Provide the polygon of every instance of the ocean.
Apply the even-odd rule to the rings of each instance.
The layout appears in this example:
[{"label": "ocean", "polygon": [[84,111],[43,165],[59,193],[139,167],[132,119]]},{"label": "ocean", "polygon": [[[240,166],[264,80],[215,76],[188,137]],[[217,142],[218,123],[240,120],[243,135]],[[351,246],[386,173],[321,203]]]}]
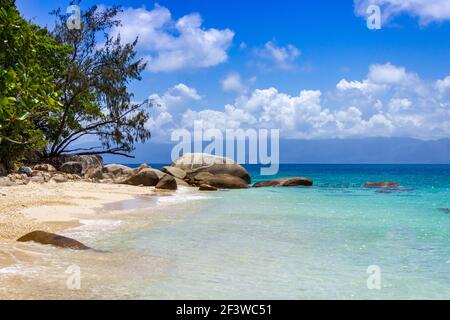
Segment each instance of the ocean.
[{"label": "ocean", "polygon": [[[194,208],[186,207],[186,216],[174,222],[125,234],[113,234],[109,241],[117,245],[126,243],[129,249],[145,252],[152,256],[167,258],[172,262],[168,276],[134,293],[138,298],[197,299],[445,299],[450,299],[450,165],[281,165],[278,177],[303,176],[314,179],[314,188],[271,188],[225,191],[209,194],[197,200],[200,204]],[[388,181],[400,182],[401,187],[397,189],[370,189],[362,187],[366,181]],[[247,166],[254,182],[264,180],[257,166]],[[379,280],[379,286],[368,285],[374,266]]]},{"label": "ocean", "polygon": [[[24,272],[29,276],[15,287],[17,297],[29,297],[19,287],[32,285],[39,298],[200,299],[450,299],[450,165],[281,165],[278,177],[304,176],[314,180],[314,187],[266,188],[212,192],[179,192],[174,196],[139,199],[119,205],[123,209],[142,208],[131,214],[110,213],[107,219],[86,222],[84,226],[63,233],[106,252],[77,252],[33,245],[34,254],[40,262],[5,270],[0,273]],[[68,265],[80,266],[82,290],[70,291],[65,288],[67,276],[64,272]],[[402,187],[395,189],[372,189],[362,187],[366,181],[397,181]],[[261,177],[257,165],[248,168],[254,182],[275,177]],[[20,249],[30,251],[30,245],[20,243]]]}]

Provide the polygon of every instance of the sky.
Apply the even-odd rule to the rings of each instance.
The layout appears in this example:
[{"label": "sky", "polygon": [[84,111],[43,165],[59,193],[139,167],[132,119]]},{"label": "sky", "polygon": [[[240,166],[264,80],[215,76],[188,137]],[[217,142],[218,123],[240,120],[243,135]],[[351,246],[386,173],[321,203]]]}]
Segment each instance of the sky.
[{"label": "sky", "polygon": [[[433,140],[450,137],[450,0],[362,0],[318,1],[192,0],[128,1],[108,0],[96,1],[86,0],[81,3],[81,9],[94,5],[105,6],[122,5],[124,10],[120,15],[123,24],[111,32],[115,35],[120,34],[123,41],[131,41],[139,35],[138,54],[149,63],[141,81],[131,83],[129,88],[135,95],[136,102],[150,98],[158,103],[158,107],[150,108],[151,118],[147,124],[153,135],[153,141],[167,142],[173,129],[184,128],[191,130],[195,121],[202,121],[207,128],[230,129],[279,129],[281,139],[342,139],[376,137],[406,137],[427,140]],[[67,7],[69,1],[55,0],[17,0],[17,6],[24,16],[41,25],[52,26],[53,19],[48,13],[53,9]],[[378,5],[381,11],[381,30],[368,29],[366,9],[373,4]]]}]

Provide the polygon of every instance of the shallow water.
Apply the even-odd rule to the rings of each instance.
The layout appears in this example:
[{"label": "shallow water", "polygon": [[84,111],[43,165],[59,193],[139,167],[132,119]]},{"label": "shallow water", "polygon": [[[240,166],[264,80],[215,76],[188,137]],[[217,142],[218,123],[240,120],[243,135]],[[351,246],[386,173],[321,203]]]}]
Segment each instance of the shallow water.
[{"label": "shallow water", "polygon": [[[69,233],[97,248],[110,251],[110,253],[74,253],[31,245],[33,250],[50,256],[36,258],[35,264],[19,265],[16,269],[0,269],[0,277],[16,277],[20,284],[24,277],[16,275],[27,268],[31,270],[40,262],[44,269],[28,274],[26,283],[36,283],[38,290],[52,298],[73,297],[160,299],[283,299],[450,299],[450,175],[450,165],[435,166],[341,165],[286,165],[281,167],[280,176],[307,176],[314,180],[315,186],[311,188],[269,188],[189,194],[157,200],[176,204],[168,206],[160,206],[130,214],[114,216],[115,220],[95,221]],[[63,271],[71,263],[80,264],[82,275],[82,290],[69,291],[64,287],[67,276]],[[367,286],[368,266],[378,266],[381,273],[381,290],[369,290]],[[365,181],[397,181],[403,186],[398,189],[371,189],[361,188]],[[256,167],[249,167],[254,181],[262,180]],[[58,289],[52,296],[49,292],[55,285]],[[17,295],[28,296],[16,288]]]}]

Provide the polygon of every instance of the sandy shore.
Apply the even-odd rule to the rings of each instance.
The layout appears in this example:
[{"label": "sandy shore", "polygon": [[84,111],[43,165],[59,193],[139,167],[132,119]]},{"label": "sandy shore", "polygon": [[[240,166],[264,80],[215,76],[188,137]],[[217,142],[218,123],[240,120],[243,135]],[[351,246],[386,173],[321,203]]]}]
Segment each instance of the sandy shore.
[{"label": "sandy shore", "polygon": [[105,184],[100,184],[84,182],[69,182],[60,184],[54,183],[38,184],[30,183],[26,185],[11,187],[0,187],[0,240],[15,240],[19,237],[34,230],[41,230],[51,232],[56,232],[79,225],[79,220],[94,214],[107,205],[122,201],[134,199],[139,196],[158,194],[154,188],[123,185]]}]

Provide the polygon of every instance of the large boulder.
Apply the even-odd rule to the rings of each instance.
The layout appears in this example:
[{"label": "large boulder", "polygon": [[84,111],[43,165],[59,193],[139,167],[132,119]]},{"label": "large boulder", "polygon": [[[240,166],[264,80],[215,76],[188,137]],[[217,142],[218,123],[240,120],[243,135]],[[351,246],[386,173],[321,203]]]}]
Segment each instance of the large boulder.
[{"label": "large boulder", "polygon": [[221,189],[243,189],[248,188],[248,185],[246,181],[238,177],[226,174],[218,174],[206,179],[202,181],[202,184],[208,185],[214,187]]},{"label": "large boulder", "polygon": [[60,166],[59,171],[72,174],[76,174],[81,175],[83,171],[83,167],[82,163],[73,161],[69,161],[71,162],[66,162]]},{"label": "large boulder", "polygon": [[301,177],[294,177],[290,178],[286,178],[276,179],[268,181],[264,181],[256,183],[252,186],[255,188],[268,187],[284,187],[305,186],[311,186],[313,185],[313,181],[307,178]]},{"label": "large boulder", "polygon": [[31,241],[46,245],[51,245],[62,248],[67,248],[75,250],[87,250],[91,248],[76,240],[70,238],[55,234],[42,231],[33,231],[16,240],[22,242],[27,242]]},{"label": "large boulder", "polygon": [[176,167],[166,166],[161,169],[161,171],[179,179],[185,179],[187,174],[186,173],[184,170]]},{"label": "large boulder", "polygon": [[111,174],[115,176],[118,175],[126,174],[130,174],[134,172],[135,171],[131,168],[124,165],[118,164],[108,164],[103,167],[103,173]]},{"label": "large boulder", "polygon": [[81,175],[84,175],[87,170],[92,167],[99,168],[103,168],[103,160],[101,156],[95,155],[63,155],[55,158],[49,159],[49,162],[59,170],[62,172],[61,167],[64,163],[71,162],[76,162],[80,164],[82,168]]},{"label": "large boulder", "polygon": [[369,188],[378,188],[383,187],[392,188],[396,188],[400,186],[400,184],[395,182],[385,181],[383,182],[366,182],[364,185],[364,187]]},{"label": "large boulder", "polygon": [[156,186],[160,180],[165,174],[158,170],[150,168],[146,168],[127,176],[126,176],[117,181],[116,183],[133,185],[137,186],[141,185],[146,186]]},{"label": "large boulder", "polygon": [[166,174],[160,179],[156,186],[156,189],[173,190],[177,190],[177,183],[174,177],[170,175]]},{"label": "large boulder", "polygon": [[33,166],[33,170],[49,172],[56,172],[56,168],[50,164],[44,163],[42,164],[35,164],[37,165]]},{"label": "large boulder", "polygon": [[252,181],[246,169],[229,158],[202,153],[186,153],[171,164],[171,167],[175,167],[184,170],[187,174],[187,178],[191,178],[202,172],[207,172],[216,175],[224,174],[240,178],[249,184]]}]

